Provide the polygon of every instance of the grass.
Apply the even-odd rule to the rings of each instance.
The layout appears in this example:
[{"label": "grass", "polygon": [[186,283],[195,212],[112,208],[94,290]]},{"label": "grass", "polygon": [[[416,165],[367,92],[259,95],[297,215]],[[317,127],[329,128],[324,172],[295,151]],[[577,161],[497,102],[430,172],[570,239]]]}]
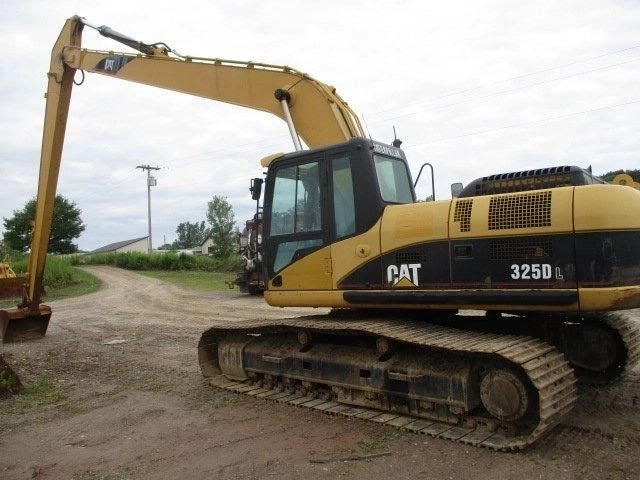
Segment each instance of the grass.
[{"label": "grass", "polygon": [[240,404],[242,401],[241,397],[237,395],[224,394],[216,399],[214,403],[214,408],[233,406]]},{"label": "grass", "polygon": [[73,474],[72,480],[118,480],[123,479],[130,478],[130,467],[124,465],[120,465],[116,469],[103,472],[92,470],[87,470],[83,472]]},{"label": "grass", "polygon": [[236,276],[234,273],[222,272],[190,271],[170,271],[148,270],[137,271],[143,275],[150,277],[155,278],[184,287],[204,291],[211,291],[228,290],[228,286],[224,282],[234,280]]},{"label": "grass", "polygon": [[0,370],[0,395],[3,390],[7,392],[13,393],[16,389],[16,381],[15,377],[11,375],[7,372]]},{"label": "grass", "polygon": [[[74,283],[74,270],[72,267],[72,258],[67,256],[48,255],[45,268],[44,277],[44,285],[51,288],[65,287]],[[28,256],[24,255],[19,258],[12,260],[11,265],[14,271],[18,274],[25,273],[28,267]]]},{"label": "grass", "polygon": [[21,414],[32,408],[57,403],[66,398],[67,394],[65,390],[56,385],[48,378],[44,376],[38,376],[32,384],[24,385],[24,388],[20,395],[15,396],[10,400],[0,402],[0,415],[13,414]]},{"label": "grass", "polygon": [[375,438],[362,440],[358,442],[359,446],[363,452],[369,453],[374,452],[383,448],[387,446],[389,442],[390,442],[399,438],[403,435],[403,432],[395,430],[390,430]]},{"label": "grass", "polygon": [[[99,279],[88,273],[73,267],[72,264],[73,259],[69,257],[57,256],[50,255],[47,259],[44,276],[45,293],[43,297],[43,301],[51,301],[64,298],[68,298],[83,295],[97,291],[100,287],[100,283]],[[26,256],[12,262],[12,267],[18,275],[23,273],[27,270],[28,260]],[[14,307],[21,299],[15,297],[13,298],[0,300],[0,308]]]},{"label": "grass", "polygon": [[101,284],[100,280],[96,277],[79,269],[73,268],[72,271],[71,284],[63,286],[50,288],[45,291],[45,299],[49,301],[65,298],[69,298],[92,293],[98,290]]}]

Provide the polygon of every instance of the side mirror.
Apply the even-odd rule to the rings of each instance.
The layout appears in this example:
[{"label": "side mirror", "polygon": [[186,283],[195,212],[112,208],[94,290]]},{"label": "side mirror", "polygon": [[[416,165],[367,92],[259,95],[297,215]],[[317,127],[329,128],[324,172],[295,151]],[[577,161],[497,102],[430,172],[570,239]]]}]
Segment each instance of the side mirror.
[{"label": "side mirror", "polygon": [[253,200],[257,201],[260,199],[262,187],[264,180],[261,178],[252,178],[251,181],[250,190],[252,197]]},{"label": "side mirror", "polygon": [[462,192],[464,188],[464,186],[462,183],[458,182],[459,183],[453,183],[451,186],[451,192],[452,198],[456,198],[459,197]]}]

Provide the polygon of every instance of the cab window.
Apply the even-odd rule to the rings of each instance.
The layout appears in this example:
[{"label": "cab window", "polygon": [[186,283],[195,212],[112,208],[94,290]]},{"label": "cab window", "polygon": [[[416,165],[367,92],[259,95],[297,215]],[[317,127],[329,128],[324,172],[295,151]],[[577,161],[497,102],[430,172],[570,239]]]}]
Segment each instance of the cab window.
[{"label": "cab window", "polygon": [[321,230],[321,214],[319,168],[318,161],[279,169],[276,173],[274,188],[270,232],[272,236],[309,232]]},{"label": "cab window", "polygon": [[320,179],[320,163],[316,161],[291,166],[283,167],[276,170],[274,182],[268,246],[270,258],[270,271],[274,273],[279,272],[287,266],[322,246],[324,233],[322,227]]},{"label": "cab window", "polygon": [[356,229],[356,223],[354,194],[350,154],[344,154],[340,156],[333,158],[331,162],[332,174],[333,207],[334,215],[334,228],[336,240],[354,234]]},{"label": "cab window", "polygon": [[408,173],[405,163],[401,160],[376,154],[374,154],[374,161],[376,174],[381,195],[383,201],[390,203],[411,203],[414,201]]}]

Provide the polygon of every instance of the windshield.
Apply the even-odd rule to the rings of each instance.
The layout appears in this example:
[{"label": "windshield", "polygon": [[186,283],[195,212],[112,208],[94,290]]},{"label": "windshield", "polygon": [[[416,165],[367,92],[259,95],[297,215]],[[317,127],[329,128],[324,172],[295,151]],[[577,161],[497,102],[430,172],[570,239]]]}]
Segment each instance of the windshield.
[{"label": "windshield", "polygon": [[414,200],[412,192],[411,185],[405,163],[401,160],[374,154],[374,163],[379,187],[382,198],[385,202],[394,203],[413,203]]}]

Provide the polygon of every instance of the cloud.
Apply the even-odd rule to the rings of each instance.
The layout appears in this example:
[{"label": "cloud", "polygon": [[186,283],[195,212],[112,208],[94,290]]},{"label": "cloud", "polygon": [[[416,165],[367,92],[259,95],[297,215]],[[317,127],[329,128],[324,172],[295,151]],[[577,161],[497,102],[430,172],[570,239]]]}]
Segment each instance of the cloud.
[{"label": "cloud", "polygon": [[[173,2],[137,3],[115,1],[107,2],[62,1],[46,4],[34,1],[10,1],[0,22],[0,41],[5,47],[0,78],[0,101],[4,107],[0,122],[0,216],[7,216],[35,194],[50,49],[65,19],[76,12],[143,41],[164,41],[183,53],[291,65],[337,87],[340,94],[365,119],[374,138],[390,142],[395,125],[415,173],[424,160],[435,165],[437,197],[447,198],[450,183],[493,173],[560,164],[593,165],[596,172],[638,166],[640,103],[551,120],[546,119],[640,99],[637,91],[640,67],[640,48],[504,82],[499,81],[636,45],[640,5],[609,1],[581,1],[518,3],[503,1],[457,2],[316,2],[303,5],[292,1],[235,3],[190,2],[189,8],[176,9]],[[146,192],[144,176],[135,166],[144,163],[163,166],[152,194],[155,244],[172,239],[178,222],[204,219],[207,201],[214,193],[226,195],[233,204],[239,224],[252,215],[254,207],[248,192],[249,178],[262,175],[259,158],[274,152],[292,150],[285,123],[267,114],[89,74],[82,86],[74,88],[58,191],[79,204],[88,227],[78,243],[86,249],[146,234]],[[128,50],[86,28],[82,42],[87,48]],[[425,175],[417,190],[425,197],[431,184]]]}]

